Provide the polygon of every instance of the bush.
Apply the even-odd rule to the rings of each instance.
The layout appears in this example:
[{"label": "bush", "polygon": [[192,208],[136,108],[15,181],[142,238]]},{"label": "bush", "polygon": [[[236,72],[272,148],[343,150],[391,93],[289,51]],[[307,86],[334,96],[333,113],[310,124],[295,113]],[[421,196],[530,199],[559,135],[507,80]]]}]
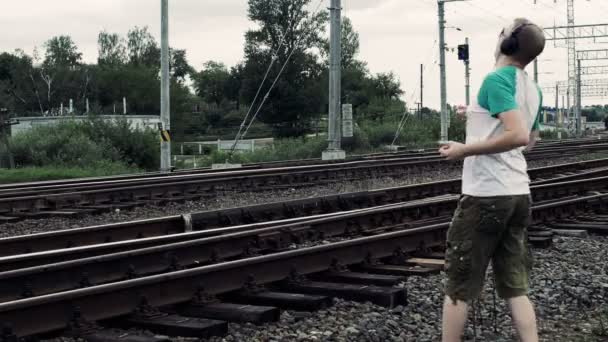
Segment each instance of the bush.
[{"label": "bush", "polygon": [[225,151],[219,151],[215,150],[209,155],[204,158],[203,165],[209,166],[214,163],[224,163],[227,161],[231,163],[242,164],[262,162],[280,161],[302,159],[319,158],[326,147],[327,143],[324,137],[300,137],[302,138],[283,139],[275,141],[271,147],[262,148],[252,152],[236,152],[229,159],[229,153]]},{"label": "bush", "polygon": [[105,122],[99,119],[92,118],[83,122],[64,121],[55,125],[38,127],[12,137],[10,142],[16,165],[20,167],[35,166],[40,167],[49,165],[67,167],[83,167],[87,168],[100,163],[115,163],[120,164],[125,168],[140,168],[148,170],[157,169],[159,164],[159,142],[157,133],[151,130],[139,131],[131,128],[125,119],[114,122]]},{"label": "bush", "polygon": [[[421,119],[412,115],[410,115],[406,120],[400,133],[395,143],[396,145],[419,148],[426,147],[435,147],[440,138],[440,119],[436,116],[427,116]],[[359,126],[368,139],[370,147],[379,147],[385,145],[390,145],[393,141],[401,120],[401,116],[395,115],[391,117],[385,117],[382,121],[364,120],[359,123]],[[454,117],[452,117],[450,122],[449,135],[450,140],[459,141],[464,141],[465,137],[465,122]]]}]

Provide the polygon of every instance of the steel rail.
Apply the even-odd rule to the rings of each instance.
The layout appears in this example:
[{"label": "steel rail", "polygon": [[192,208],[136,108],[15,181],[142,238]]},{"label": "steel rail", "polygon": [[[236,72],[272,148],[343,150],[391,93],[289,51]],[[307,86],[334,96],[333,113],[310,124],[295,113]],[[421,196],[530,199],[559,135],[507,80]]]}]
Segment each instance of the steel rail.
[{"label": "steel rail", "polygon": [[[414,252],[422,246],[430,247],[443,245],[448,223],[382,234],[314,247],[227,262],[130,280],[14,301],[0,304],[0,321],[11,328],[13,333],[20,337],[49,332],[65,328],[78,311],[79,316],[91,321],[95,321],[125,315],[133,312],[140,304],[143,297],[151,305],[156,307],[188,302],[203,291],[208,294],[216,295],[240,289],[254,278],[257,283],[264,284],[287,279],[294,271],[302,275],[321,272],[329,269],[337,262],[344,265],[358,264],[370,259],[379,259],[390,257],[397,250],[407,253]],[[544,212],[558,212],[564,215],[572,208],[588,208],[589,201],[604,206],[608,195],[594,195],[571,200],[533,207],[533,216],[538,217]]]},{"label": "steel rail", "polygon": [[[143,178],[158,177],[163,177],[167,174],[159,172],[146,172],[144,173],[84,178],[70,179],[4,184],[0,184],[0,192],[31,187],[37,187],[57,185],[67,185],[80,184],[104,181],[113,181]],[[348,156],[346,161],[354,161],[374,159],[401,158],[427,156],[437,156],[437,149],[424,149],[414,150],[410,149],[396,152],[383,152]],[[245,170],[307,165],[340,163],[344,161],[324,161],[319,158],[311,158],[307,159],[289,160],[243,164],[239,170]],[[542,141],[538,143],[537,148],[541,148],[547,146],[570,146],[592,142],[600,143],[598,139],[572,139],[572,141],[565,140],[557,141]],[[177,170],[172,173],[174,175],[181,175],[207,173],[224,172],[225,170],[205,167],[185,170]]]},{"label": "steel rail", "polygon": [[[266,226],[239,226],[168,237],[156,239],[150,239],[25,255],[0,259],[0,269],[8,272],[0,274],[0,301],[13,300],[25,294],[30,296],[56,291],[62,291],[89,284],[98,284],[122,279],[130,275],[154,273],[233,258],[254,252],[282,250],[290,245],[309,240],[356,234],[366,234],[387,229],[406,229],[425,224],[425,220],[448,221],[456,205],[457,196],[444,196],[440,198],[394,204],[316,217],[294,222],[271,222]],[[542,197],[559,196],[564,194],[563,189],[573,185],[596,189],[608,186],[608,176],[590,181],[576,181],[554,185],[542,185],[535,188],[534,193],[542,193]],[[554,217],[564,218],[564,211],[551,217],[536,218],[534,224],[546,222]],[[572,193],[566,189],[566,194]]]},{"label": "steel rail", "polygon": [[[212,192],[217,188],[242,188],[255,189],[263,187],[308,185],[347,179],[357,179],[373,177],[379,175],[396,175],[414,169],[425,171],[446,162],[438,157],[419,157],[425,161],[401,160],[397,158],[381,160],[360,161],[326,165],[318,165],[268,169],[227,171],[210,174],[174,175],[164,177],[127,180],[92,182],[81,186],[73,185],[65,187],[51,185],[35,188],[24,188],[17,191],[8,190],[0,195],[0,212],[8,216],[15,215],[35,216],[40,211],[61,214],[61,210],[73,211],[93,209],[97,206],[109,203],[116,205],[131,205],[142,204],[152,201],[170,201],[190,199],[197,199]],[[581,152],[608,149],[608,145],[603,143],[571,147],[567,152],[572,154]],[[562,149],[532,152],[527,158],[531,159],[565,155]]]},{"label": "steel rail", "polygon": [[[292,218],[299,216],[307,216],[408,201],[451,193],[460,193],[461,179],[450,180],[374,190],[273,203],[195,213],[189,215],[168,217],[65,230],[12,237],[0,239],[0,256],[30,253],[132,239],[168,235],[200,230]],[[608,159],[603,159],[573,164],[568,164],[529,170],[533,177],[546,176],[552,173],[571,172],[586,168],[596,168],[588,171],[533,182],[533,186],[552,183],[564,183],[540,192],[534,192],[537,200],[554,197],[555,192],[564,195],[576,193],[586,189],[591,190],[604,187],[596,179],[606,175],[608,169],[604,168],[596,169],[608,165]],[[592,178],[581,182],[567,183],[582,178]]]},{"label": "steel rail", "polygon": [[[293,224],[278,224],[271,227],[228,234],[177,243],[115,253],[28,268],[23,268],[0,273],[0,302],[16,300],[24,296],[35,296],[75,289],[81,287],[119,281],[131,277],[155,274],[243,257],[255,253],[269,254],[286,249],[293,244],[342,236],[347,237],[354,235],[362,236],[376,234],[380,232],[414,228],[428,225],[429,218],[438,215],[431,220],[439,223],[448,222],[456,204],[454,195],[443,199],[434,201],[432,210],[420,203],[416,205],[408,203],[361,210],[309,220]],[[416,220],[416,216],[420,216],[422,220]]]},{"label": "steel rail", "polygon": [[[449,214],[455,209],[457,195],[428,199],[394,204],[302,218],[228,227],[210,230],[165,236],[64,249],[28,254],[23,254],[0,258],[0,271],[6,271],[96,256],[122,252],[180,242],[192,241],[198,239],[237,233],[257,232],[261,229],[268,229],[264,238],[268,246],[284,247],[293,241],[305,241],[309,239],[334,236],[347,230],[356,233],[360,228],[373,226],[378,222],[389,219],[393,220],[395,224],[412,222],[436,217],[438,213]],[[317,231],[309,231],[310,225],[316,225]],[[335,222],[327,226],[326,222]],[[363,217],[366,222],[360,222]]]}]

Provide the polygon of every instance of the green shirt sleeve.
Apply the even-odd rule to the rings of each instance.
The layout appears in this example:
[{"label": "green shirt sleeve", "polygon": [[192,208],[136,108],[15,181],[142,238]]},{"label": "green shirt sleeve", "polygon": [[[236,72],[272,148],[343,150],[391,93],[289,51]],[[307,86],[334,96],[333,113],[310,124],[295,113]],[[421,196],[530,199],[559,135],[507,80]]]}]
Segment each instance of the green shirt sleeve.
[{"label": "green shirt sleeve", "polygon": [[543,95],[541,90],[539,86],[538,88],[538,92],[540,101],[539,107],[534,123],[532,127],[532,131],[538,131],[540,128],[540,124],[539,122],[542,110],[543,104]]},{"label": "green shirt sleeve", "polygon": [[501,113],[517,109],[519,108],[515,99],[516,85],[516,69],[511,67],[506,67],[495,71],[487,76],[483,83],[479,93],[478,103],[483,107],[490,112],[492,116],[496,118]]}]

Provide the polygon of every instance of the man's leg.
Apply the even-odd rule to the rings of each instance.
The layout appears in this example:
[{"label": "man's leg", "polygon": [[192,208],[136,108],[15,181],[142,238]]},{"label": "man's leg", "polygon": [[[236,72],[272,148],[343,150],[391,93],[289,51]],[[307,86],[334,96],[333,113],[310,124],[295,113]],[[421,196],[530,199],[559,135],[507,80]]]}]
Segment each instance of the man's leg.
[{"label": "man's leg", "polygon": [[458,301],[455,305],[453,300],[446,295],[444,302],[443,309],[442,333],[443,331],[442,340],[444,342],[460,342],[466,322],[468,310],[468,305],[462,301]]},{"label": "man's leg", "polygon": [[488,207],[497,207],[496,211],[501,211],[500,198],[482,199],[468,196],[464,196],[460,201],[447,235],[446,262],[446,271],[447,279],[445,291],[446,297],[444,302],[443,323],[443,342],[460,342],[467,317],[467,303],[478,296],[483,287],[486,270],[502,230],[506,223],[498,222],[493,217],[489,217],[485,210]]},{"label": "man's leg", "polygon": [[538,337],[535,311],[532,304],[527,296],[529,285],[528,281],[532,263],[527,244],[527,227],[530,221],[530,210],[531,200],[529,196],[517,196],[517,202],[516,211],[509,223],[508,229],[501,243],[497,249],[493,263],[495,273],[497,290],[500,297],[507,299],[511,310],[514,325],[522,342],[538,342]]},{"label": "man's leg", "polygon": [[535,311],[532,304],[527,296],[519,296],[508,300],[510,307],[514,324],[522,342],[539,342],[538,336]]}]

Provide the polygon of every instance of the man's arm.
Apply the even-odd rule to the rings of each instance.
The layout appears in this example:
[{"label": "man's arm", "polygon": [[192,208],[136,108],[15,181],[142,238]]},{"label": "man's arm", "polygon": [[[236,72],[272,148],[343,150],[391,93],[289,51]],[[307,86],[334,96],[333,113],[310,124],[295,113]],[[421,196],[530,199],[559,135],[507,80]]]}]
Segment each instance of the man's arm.
[{"label": "man's arm", "polygon": [[532,151],[536,144],[539,139],[540,133],[538,130],[533,130],[530,134],[530,138],[526,148],[525,151],[528,152]]},{"label": "man's arm", "polygon": [[463,144],[455,142],[451,142],[444,145],[440,150],[440,154],[450,160],[460,159],[469,156],[491,154],[502,153],[520,147],[528,145],[530,141],[530,136],[527,131],[521,118],[521,113],[517,110],[512,110],[499,114],[498,117],[501,121],[504,128],[504,132],[497,136],[484,141],[468,144]]},{"label": "man's arm", "polygon": [[506,152],[515,148],[528,145],[530,138],[525,128],[521,118],[521,113],[517,110],[512,110],[507,112],[501,113],[498,117],[502,123],[504,128],[504,132],[497,136],[484,141],[465,145],[465,157],[469,156],[491,154]]}]

